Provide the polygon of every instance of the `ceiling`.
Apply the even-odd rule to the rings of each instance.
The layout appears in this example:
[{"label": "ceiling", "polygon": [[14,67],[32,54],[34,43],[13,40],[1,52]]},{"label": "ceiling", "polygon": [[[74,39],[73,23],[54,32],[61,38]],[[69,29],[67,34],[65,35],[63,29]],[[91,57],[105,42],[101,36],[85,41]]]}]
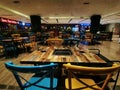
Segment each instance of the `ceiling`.
[{"label": "ceiling", "polygon": [[120,0],[0,0],[0,17],[4,17],[7,18],[21,21],[26,22],[30,22],[30,15],[37,15],[41,16],[42,20],[41,22],[44,23],[59,23],[57,24],[64,23],[90,23],[90,19],[89,19],[92,15],[97,14],[101,15],[102,16],[100,24],[115,23],[120,23]]}]

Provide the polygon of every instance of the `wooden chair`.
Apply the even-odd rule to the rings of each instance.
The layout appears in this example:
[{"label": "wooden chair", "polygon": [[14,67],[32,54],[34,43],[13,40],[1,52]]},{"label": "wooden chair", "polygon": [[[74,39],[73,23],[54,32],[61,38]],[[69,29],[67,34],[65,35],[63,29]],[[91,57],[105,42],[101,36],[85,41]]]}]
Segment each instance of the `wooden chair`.
[{"label": "wooden chair", "polygon": [[18,55],[18,51],[17,47],[14,42],[13,39],[14,38],[9,37],[7,38],[2,40],[4,51],[5,56],[6,58],[13,57],[17,57]]},{"label": "wooden chair", "polygon": [[70,34],[62,34],[62,38],[70,38]]},{"label": "wooden chair", "polygon": [[3,56],[4,54],[4,48],[1,44],[0,46],[0,56]]},{"label": "wooden chair", "polygon": [[62,38],[62,32],[59,32],[59,36],[57,37]]},{"label": "wooden chair", "polygon": [[63,42],[63,39],[57,38],[50,38],[45,41],[47,42],[49,46],[61,46]]},{"label": "wooden chair", "polygon": [[31,50],[35,50],[36,48],[36,43],[37,45],[36,40],[36,36],[30,36],[29,38],[29,42],[24,42],[24,46],[25,46],[27,52],[28,50],[27,49],[30,48]]},{"label": "wooden chair", "polygon": [[20,34],[11,34],[11,36],[13,39],[13,40],[19,51],[25,51],[25,48],[23,44],[23,41],[20,36],[22,35]]},{"label": "wooden chair", "polygon": [[[99,68],[101,67],[97,68],[99,67],[94,67],[80,66],[68,64],[63,64],[63,66],[67,72],[68,78],[65,79],[65,85],[67,90],[106,90],[107,85],[109,81],[113,75],[113,73],[119,70],[120,69],[120,65],[117,65],[117,64],[110,67],[103,67]],[[96,83],[94,79],[88,78],[89,77],[85,78],[81,77],[81,75],[91,75],[95,76],[98,75],[102,76],[100,75],[106,76],[105,79]],[[99,79],[100,78],[96,79],[99,80]],[[101,86],[98,85],[102,84],[101,85]]]},{"label": "wooden chair", "polygon": [[50,38],[54,38],[54,31],[51,31],[49,34]]},{"label": "wooden chair", "polygon": [[75,37],[79,38],[80,37],[80,33],[78,32],[79,31],[75,32]]},{"label": "wooden chair", "polygon": [[92,43],[93,38],[93,34],[91,33],[85,33],[85,41],[90,42],[88,43]]},{"label": "wooden chair", "polygon": [[0,56],[3,56],[4,54],[4,49],[2,41],[3,38],[0,34]]},{"label": "wooden chair", "polygon": [[12,39],[13,38],[17,38],[20,37],[20,34],[11,34]]},{"label": "wooden chair", "polygon": [[[22,66],[13,64],[10,60],[10,62],[5,62],[5,64],[6,68],[10,70],[13,74],[18,84],[21,89],[22,90],[54,90],[57,86],[57,80],[58,82],[57,78],[54,77],[54,74],[57,67],[57,64],[52,63],[44,65],[36,66]],[[25,75],[26,74],[32,77],[29,78],[31,79],[26,78]],[[44,69],[45,71],[43,74]]]}]

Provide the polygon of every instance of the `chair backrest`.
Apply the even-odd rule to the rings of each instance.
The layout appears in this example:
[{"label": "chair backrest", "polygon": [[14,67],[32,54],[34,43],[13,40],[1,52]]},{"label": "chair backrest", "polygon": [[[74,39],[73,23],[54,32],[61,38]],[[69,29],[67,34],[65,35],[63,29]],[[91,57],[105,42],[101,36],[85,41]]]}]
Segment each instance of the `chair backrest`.
[{"label": "chair backrest", "polygon": [[93,36],[93,34],[91,33],[85,33],[85,40],[88,42],[92,42]]},{"label": "chair backrest", "polygon": [[20,34],[12,34],[10,35],[14,38],[16,38],[20,37]]},{"label": "chair backrest", "polygon": [[50,38],[46,40],[48,44],[48,45],[53,46],[61,46],[63,42],[63,39],[57,38]]},{"label": "chair backrest", "polygon": [[29,36],[29,38],[31,42],[35,42],[36,40],[35,41],[36,37],[37,36]]},{"label": "chair backrest", "polygon": [[14,47],[15,48],[16,47],[14,43],[13,38],[9,37],[11,38],[7,38],[4,40],[3,38],[2,43],[5,49],[7,48]]},{"label": "chair backrest", "polygon": [[[103,81],[103,83],[100,90],[105,90],[106,87],[110,79],[113,75],[113,73],[118,71],[120,69],[120,65],[114,64],[112,65],[114,66],[108,67],[94,67],[80,66],[68,64],[63,64],[63,67],[66,68],[64,69],[68,71],[68,76],[69,80],[68,78],[69,81],[72,77],[71,78],[71,74],[74,74],[74,72],[76,72],[80,74],[81,75],[106,75],[106,77]],[[70,84],[69,86],[71,86]]]},{"label": "chair backrest", "polygon": [[[53,88],[53,80],[52,80],[54,77],[54,72],[57,66],[58,65],[53,63],[37,66],[24,66],[12,64],[14,63],[10,61],[11,62],[5,62],[5,64],[6,68],[10,70],[13,74],[15,78],[21,89],[22,90],[23,90],[27,87],[31,87],[29,86],[36,84],[49,75],[50,79],[50,88]],[[35,83],[31,82],[30,82],[23,77],[25,76],[23,76],[19,73],[24,73],[29,74],[27,73],[36,74],[34,75],[38,74],[42,74],[43,75],[39,77],[41,77],[41,80],[39,79],[40,80],[33,82]],[[30,83],[30,85],[27,85],[26,83]],[[26,82],[25,84],[24,82],[23,84],[23,80]],[[45,71],[45,73],[42,72]]]},{"label": "chair backrest", "polygon": [[50,38],[54,38],[54,31],[51,31],[49,34]]}]

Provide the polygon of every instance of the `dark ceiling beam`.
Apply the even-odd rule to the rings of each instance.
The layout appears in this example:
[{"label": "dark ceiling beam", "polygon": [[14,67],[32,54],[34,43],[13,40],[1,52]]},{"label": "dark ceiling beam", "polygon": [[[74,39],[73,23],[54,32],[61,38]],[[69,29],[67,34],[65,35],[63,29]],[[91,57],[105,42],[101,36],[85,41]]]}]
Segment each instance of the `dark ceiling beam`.
[{"label": "dark ceiling beam", "polygon": [[88,18],[82,20],[80,20],[79,23],[83,21],[90,19]]},{"label": "dark ceiling beam", "polygon": [[49,23],[47,21],[42,18],[41,19],[41,20],[47,23]]},{"label": "dark ceiling beam", "polygon": [[102,16],[102,18],[106,18],[111,16],[120,14],[120,10],[119,12],[112,13],[107,15]]},{"label": "dark ceiling beam", "polygon": [[58,19],[56,19],[57,23],[59,23]]},{"label": "dark ceiling beam", "polygon": [[120,18],[113,18],[115,19],[104,20],[100,20],[103,22],[115,20],[118,20]]},{"label": "dark ceiling beam", "polygon": [[69,24],[72,20],[72,17],[68,22]]}]

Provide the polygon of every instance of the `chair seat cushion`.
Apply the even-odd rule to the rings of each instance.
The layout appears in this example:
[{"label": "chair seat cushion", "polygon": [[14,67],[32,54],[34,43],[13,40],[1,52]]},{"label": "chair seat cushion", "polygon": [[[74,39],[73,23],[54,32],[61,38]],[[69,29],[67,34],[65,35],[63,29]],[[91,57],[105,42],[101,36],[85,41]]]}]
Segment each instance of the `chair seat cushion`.
[{"label": "chair seat cushion", "polygon": [[[41,82],[40,80],[40,84],[39,81],[36,85],[40,86],[44,86],[45,87],[50,88],[50,78],[48,77],[49,78],[44,78]],[[32,85],[32,86],[25,89],[26,90],[46,90],[48,89],[41,88],[34,85]],[[41,78],[39,77],[33,77],[28,81],[31,83],[33,83],[39,80]],[[54,78],[53,81],[53,88],[56,88],[57,86],[57,78]],[[29,85],[29,83],[26,83],[25,86]]]},{"label": "chair seat cushion", "polygon": [[[81,83],[74,78],[70,79],[72,80],[72,89],[76,89],[86,87],[83,83]],[[94,80],[87,78],[88,79],[84,78],[80,78],[80,80],[89,85],[94,85],[95,84]],[[68,81],[68,77],[65,81],[65,85],[68,90],[69,87],[68,84],[69,86]],[[79,89],[82,90],[94,90],[90,88],[86,88],[84,89]],[[100,89],[100,87],[96,85],[93,87],[96,88]]]}]

